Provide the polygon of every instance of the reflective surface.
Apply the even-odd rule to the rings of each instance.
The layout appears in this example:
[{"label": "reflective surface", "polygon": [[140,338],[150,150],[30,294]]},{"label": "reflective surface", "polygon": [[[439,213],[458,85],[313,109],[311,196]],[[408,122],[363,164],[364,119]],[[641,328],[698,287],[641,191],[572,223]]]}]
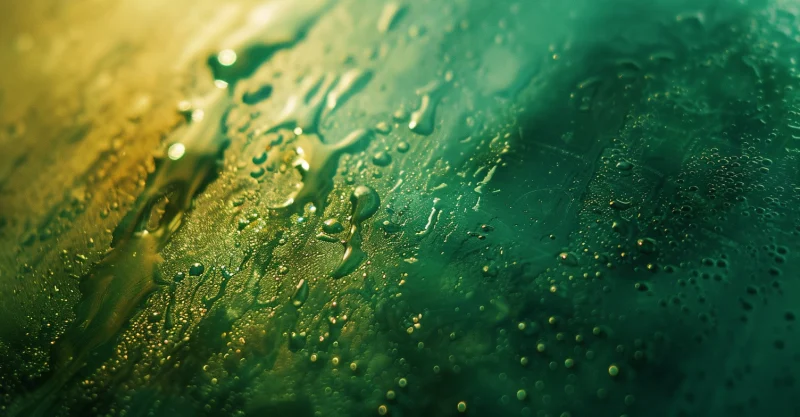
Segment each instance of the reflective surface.
[{"label": "reflective surface", "polygon": [[0,414],[14,416],[363,416],[667,416],[796,415],[798,262],[800,118],[796,112],[798,17],[794,2],[582,1],[569,2],[278,0],[263,2],[43,1],[2,5],[0,108]]}]

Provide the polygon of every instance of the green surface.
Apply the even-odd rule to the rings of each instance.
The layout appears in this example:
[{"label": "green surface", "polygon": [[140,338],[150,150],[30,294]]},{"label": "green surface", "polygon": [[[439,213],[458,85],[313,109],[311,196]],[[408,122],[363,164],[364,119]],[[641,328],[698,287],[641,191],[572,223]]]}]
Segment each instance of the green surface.
[{"label": "green surface", "polygon": [[800,284],[797,279],[800,226],[799,3],[784,1],[470,1],[272,0],[266,3],[87,1],[54,4],[45,0],[1,6],[0,124],[0,415],[19,416],[601,416],[798,416]]}]

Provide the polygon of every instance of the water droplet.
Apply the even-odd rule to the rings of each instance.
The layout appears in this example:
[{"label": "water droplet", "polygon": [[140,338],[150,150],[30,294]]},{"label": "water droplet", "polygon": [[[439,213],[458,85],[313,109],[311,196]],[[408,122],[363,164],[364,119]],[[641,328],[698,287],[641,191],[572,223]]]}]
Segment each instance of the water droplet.
[{"label": "water droplet", "polygon": [[267,153],[265,152],[260,153],[262,154],[257,155],[252,158],[252,162],[255,164],[263,164],[267,159]]},{"label": "water droplet", "polygon": [[169,159],[176,161],[183,157],[185,153],[186,149],[183,144],[178,142],[171,145],[168,150],[168,155]]},{"label": "water droplet", "polygon": [[655,252],[657,247],[655,239],[649,238],[637,239],[637,246],[639,250],[643,253],[649,254]]},{"label": "water droplet", "polygon": [[392,130],[391,125],[390,125],[386,122],[380,122],[375,125],[375,131],[381,134],[385,135],[391,132]]},{"label": "water droplet", "polygon": [[328,219],[323,222],[322,230],[326,233],[331,234],[336,234],[341,232],[345,229],[337,219]]},{"label": "water droplet", "polygon": [[378,151],[373,155],[372,162],[377,166],[381,166],[381,167],[389,165],[391,162],[391,156],[387,152],[383,151]]},{"label": "water droplet", "polygon": [[627,161],[621,161],[616,164],[616,168],[621,171],[629,171],[633,168],[633,164]]},{"label": "water droplet", "polygon": [[417,232],[416,235],[420,236],[424,236],[430,233],[433,229],[438,221],[439,217],[441,213],[441,209],[440,205],[441,199],[437,198],[434,198],[432,208],[428,218],[426,224],[422,230]]},{"label": "water droplet", "polygon": [[190,266],[189,271],[189,275],[192,276],[199,276],[203,273],[205,269],[203,264],[201,263],[195,263]]},{"label": "water droplet", "polygon": [[409,142],[401,141],[396,146],[397,151],[401,153],[406,153],[410,149],[410,145],[407,143]]},{"label": "water droplet", "polygon": [[387,32],[391,29],[402,13],[402,8],[399,4],[394,2],[389,3],[385,4],[377,22],[377,28],[379,32],[383,34]]},{"label": "water droplet", "polygon": [[292,296],[292,302],[293,306],[298,308],[302,306],[308,298],[309,292],[309,287],[305,279],[301,279],[297,285],[296,284],[295,290]]},{"label": "water droplet", "polygon": [[257,167],[257,168],[253,170],[250,172],[250,176],[255,179],[262,177],[265,173],[265,169],[262,167]]},{"label": "water droplet", "polygon": [[234,64],[237,60],[237,56],[236,52],[231,49],[224,49],[217,54],[217,60],[221,66],[230,66]]},{"label": "water droplet", "polygon": [[435,110],[444,92],[443,85],[440,81],[434,81],[419,89],[415,92],[420,96],[420,105],[418,109],[412,113],[409,123],[409,127],[413,132],[424,135],[428,135],[432,133],[434,129],[435,117]]},{"label": "water droplet", "polygon": [[571,252],[563,252],[558,255],[558,257],[561,263],[568,266],[578,266],[579,264],[578,257],[575,253]]},{"label": "water droplet", "polygon": [[361,231],[361,224],[375,214],[378,210],[380,206],[380,199],[376,191],[369,187],[361,185],[355,188],[350,197],[350,201],[352,206],[350,231],[345,242],[345,249],[343,257],[339,264],[330,275],[334,278],[340,278],[345,276],[352,272],[362,263],[366,256],[361,247],[362,240]]},{"label": "water droplet", "polygon": [[393,111],[392,117],[395,121],[400,122],[402,122],[408,119],[408,113],[403,109],[399,109],[394,112]]}]

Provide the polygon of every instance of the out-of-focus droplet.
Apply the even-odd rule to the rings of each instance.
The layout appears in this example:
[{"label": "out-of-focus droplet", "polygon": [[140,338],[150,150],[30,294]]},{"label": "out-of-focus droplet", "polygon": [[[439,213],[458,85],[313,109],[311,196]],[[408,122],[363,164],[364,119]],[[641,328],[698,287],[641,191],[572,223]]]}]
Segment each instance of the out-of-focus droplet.
[{"label": "out-of-focus droplet", "polygon": [[391,156],[387,152],[383,151],[378,151],[373,155],[372,160],[373,164],[377,166],[381,166],[381,167],[389,165],[391,162]]},{"label": "out-of-focus droplet", "polygon": [[309,294],[309,287],[307,282],[305,279],[301,279],[295,288],[294,292],[292,296],[292,302],[293,306],[298,308],[302,306],[308,298]]},{"label": "out-of-focus droplet", "polygon": [[398,3],[394,2],[390,2],[385,4],[377,22],[377,28],[379,33],[385,33],[389,31],[397,20],[402,12],[402,7]]},{"label": "out-of-focus droplet", "polygon": [[417,95],[420,96],[420,104],[417,110],[412,112],[408,127],[414,132],[423,135],[430,135],[434,129],[436,108],[444,92],[443,83],[439,81],[435,81],[417,90]]}]

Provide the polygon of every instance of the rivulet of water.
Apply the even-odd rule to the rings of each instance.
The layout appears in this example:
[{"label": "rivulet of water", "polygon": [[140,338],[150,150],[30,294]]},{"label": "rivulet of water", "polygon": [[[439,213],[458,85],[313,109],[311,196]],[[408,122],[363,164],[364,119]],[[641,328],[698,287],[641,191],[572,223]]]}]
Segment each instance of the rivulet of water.
[{"label": "rivulet of water", "polygon": [[0,415],[19,416],[627,416],[795,416],[798,361],[796,253],[800,250],[797,44],[800,40],[797,5],[787,1],[584,0],[556,1],[306,0],[53,2],[0,3],[0,316]]}]

